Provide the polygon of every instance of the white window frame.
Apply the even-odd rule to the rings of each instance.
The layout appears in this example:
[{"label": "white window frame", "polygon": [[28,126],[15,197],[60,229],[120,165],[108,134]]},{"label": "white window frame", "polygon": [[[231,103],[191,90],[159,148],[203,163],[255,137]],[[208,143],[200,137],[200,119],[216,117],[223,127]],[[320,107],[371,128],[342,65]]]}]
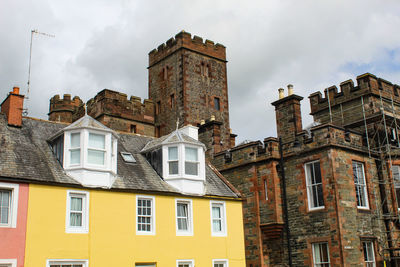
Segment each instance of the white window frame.
[{"label": "white window frame", "polygon": [[229,267],[229,263],[227,259],[213,259],[212,262],[212,267],[215,267],[215,264],[223,264],[223,267]]},{"label": "white window frame", "polygon": [[[82,153],[83,135],[83,131],[74,131],[67,134],[69,135],[64,137],[68,140],[64,140],[64,145],[65,145],[67,141],[68,147],[67,152],[68,154],[67,158],[68,164],[69,166],[73,167],[82,165],[82,159],[83,161]],[[72,151],[76,151],[74,150],[79,150],[80,157],[79,159],[79,163],[71,163],[71,155]],[[77,147],[72,147],[72,135],[74,134],[79,134],[79,146]]]},{"label": "white window frame", "polygon": [[[329,267],[330,265],[330,261],[329,246],[328,242],[319,242],[317,243],[313,243],[312,246],[313,262],[313,266],[315,267],[319,267],[323,265],[324,264],[328,264]],[[316,254],[315,252],[316,246],[320,246],[322,244],[326,244],[328,258],[328,262],[316,262]]]},{"label": "white window frame", "polygon": [[[360,209],[369,209],[368,193],[366,180],[365,176],[364,163],[358,161],[354,161],[353,159],[352,164],[353,177],[356,193],[356,198],[357,208]],[[361,167],[362,179],[363,184],[361,183],[356,183],[354,173],[354,168],[356,164],[357,169],[360,165]],[[358,187],[361,187],[363,191],[364,199],[362,200],[366,203],[365,204],[364,206],[360,206],[358,205],[357,190]],[[357,177],[357,180],[360,181],[360,177]]]},{"label": "white window frame", "polygon": [[[181,158],[182,152],[179,150],[181,150],[181,146],[177,144],[173,145],[167,146],[166,151],[167,149],[167,159],[166,157],[167,162],[166,163],[167,173],[166,173],[168,177],[179,177],[181,174]],[[171,162],[177,162],[178,166],[178,173],[176,174],[170,174],[169,171],[169,163]],[[169,148],[173,148],[171,147],[176,147],[177,149],[177,159],[175,160],[169,160]]]},{"label": "white window frame", "polygon": [[[374,245],[373,241],[362,241],[363,250],[364,262],[365,262],[367,267],[376,267],[376,261],[375,256]],[[369,244],[366,246],[370,245],[372,249],[372,255],[369,255],[367,251],[365,249],[364,244]],[[365,256],[367,252],[367,259],[369,261],[365,261]]]},{"label": "white window frame", "polygon": [[69,265],[78,264],[82,264],[83,267],[89,267],[89,261],[86,259],[47,259],[46,262],[46,267],[50,267],[52,265]]},{"label": "white window frame", "polygon": [[[319,160],[315,160],[315,161],[308,162],[304,164],[305,175],[307,192],[308,208],[310,211],[315,210],[324,209],[325,207],[324,203],[323,190],[322,175],[320,162]],[[320,171],[321,181],[320,183],[314,183],[311,181],[311,177],[309,177],[308,172],[308,168],[311,168],[310,172],[312,170],[315,178],[315,169],[314,164],[318,163],[320,167]],[[322,198],[323,205],[321,205],[313,207],[314,199],[315,198],[317,198],[317,203],[318,201],[318,195],[314,195],[314,188],[317,187],[317,191],[320,187],[321,188]]]},{"label": "white window frame", "polygon": [[[108,145],[107,134],[94,131],[88,131],[87,136],[87,148],[85,149],[86,157],[87,164],[91,166],[97,166],[102,168],[106,166],[107,165],[108,153],[107,146],[111,146],[110,145],[109,143]],[[104,152],[104,164],[101,164],[89,163],[89,150],[96,151]],[[104,138],[104,149],[90,147],[89,145],[89,141],[91,133],[92,135],[96,135],[103,136]]]},{"label": "white window frame", "polygon": [[192,259],[188,259],[184,260],[176,260],[176,267],[179,267],[179,264],[189,264],[189,267],[194,267],[194,260]]},{"label": "white window frame", "polygon": [[[190,199],[176,199],[175,202],[175,217],[176,231],[176,235],[179,236],[193,236],[193,231],[194,227],[193,220],[193,209],[192,200]],[[188,224],[188,230],[179,230],[178,227],[178,203],[180,203],[187,204],[188,208],[188,216],[187,220]]]},{"label": "white window frame", "polygon": [[[186,145],[186,143],[183,148],[184,153],[183,160],[183,170],[184,176],[189,177],[199,177],[200,173],[200,159],[199,148],[195,146]],[[190,161],[186,160],[186,148],[195,149],[196,149],[197,153],[197,161]],[[186,171],[186,162],[193,163],[195,163],[197,166],[197,175],[187,174]]]},{"label": "white window frame", "polygon": [[[138,195],[136,197],[136,222],[136,234],[139,235],[155,235],[156,231],[155,229],[156,223],[155,204],[155,198],[154,196]],[[138,209],[138,200],[151,200],[151,231],[148,231],[138,230],[138,216],[139,218]]]},{"label": "white window frame", "polygon": [[0,259],[0,264],[4,265],[8,265],[12,267],[17,267],[17,259]]},{"label": "white window frame", "polygon": [[[67,192],[66,214],[66,233],[84,233],[84,234],[89,232],[89,192],[85,191],[69,190]],[[81,196],[83,197],[82,206],[82,226],[78,227],[72,226],[70,226],[71,201],[71,197],[73,197],[74,196]]]},{"label": "white window frame", "polygon": [[[211,230],[212,236],[227,236],[227,228],[226,209],[226,205],[224,201],[210,201],[210,212]],[[213,209],[213,206],[217,206],[218,205],[220,207],[221,211],[221,231],[214,231],[213,226],[213,221],[214,221],[212,209]]]},{"label": "white window frame", "polygon": [[15,184],[9,183],[0,182],[0,189],[10,190],[11,191],[10,210],[9,208],[8,223],[6,224],[0,224],[0,228],[16,228],[17,226],[18,205],[19,193],[19,184]]}]

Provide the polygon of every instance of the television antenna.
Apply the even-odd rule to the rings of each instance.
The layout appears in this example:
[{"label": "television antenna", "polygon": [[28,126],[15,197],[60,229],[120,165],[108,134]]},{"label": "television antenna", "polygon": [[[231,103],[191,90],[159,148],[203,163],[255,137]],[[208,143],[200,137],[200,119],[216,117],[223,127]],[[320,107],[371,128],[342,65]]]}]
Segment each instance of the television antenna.
[{"label": "television antenna", "polygon": [[[33,38],[35,34],[40,35],[47,36],[45,37],[55,38],[55,35],[49,34],[43,32],[39,32],[36,28],[35,30],[31,30],[30,47],[29,62],[28,73],[27,90],[26,99],[29,100],[30,88],[31,69],[32,54],[32,50]],[[24,111],[24,112],[25,117],[28,113],[28,111],[26,108]]]}]

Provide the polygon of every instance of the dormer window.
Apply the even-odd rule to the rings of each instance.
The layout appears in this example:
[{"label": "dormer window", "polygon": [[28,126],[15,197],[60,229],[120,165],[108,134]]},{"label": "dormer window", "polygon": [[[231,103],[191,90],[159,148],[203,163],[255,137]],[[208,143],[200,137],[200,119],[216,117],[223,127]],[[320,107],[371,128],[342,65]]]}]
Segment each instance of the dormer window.
[{"label": "dormer window", "polygon": [[105,136],[101,134],[89,133],[88,152],[88,163],[91,164],[104,166],[105,162],[105,156],[106,152],[105,147]]},{"label": "dormer window", "polygon": [[[86,114],[85,116],[63,129],[50,140],[55,155],[65,169],[66,173],[82,184],[88,186],[110,187],[116,178],[117,166],[117,136],[113,131]],[[58,154],[64,150],[64,155],[62,158]],[[60,144],[63,144],[64,148],[59,150]],[[63,138],[63,142],[59,141]]]},{"label": "dormer window", "polygon": [[177,130],[167,136],[151,141],[143,148],[141,152],[146,154],[146,157],[152,166],[163,179],[172,186],[178,189],[183,193],[204,194],[205,170],[205,145],[198,141],[198,128],[190,125],[189,125]]}]

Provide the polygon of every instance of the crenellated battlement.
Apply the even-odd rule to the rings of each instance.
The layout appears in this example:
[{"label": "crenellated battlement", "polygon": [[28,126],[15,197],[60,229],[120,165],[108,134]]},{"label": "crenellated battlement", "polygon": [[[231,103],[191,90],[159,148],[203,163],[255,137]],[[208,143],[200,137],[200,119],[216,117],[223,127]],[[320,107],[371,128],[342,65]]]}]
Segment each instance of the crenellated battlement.
[{"label": "crenellated battlement", "polygon": [[144,122],[153,123],[154,121],[154,105],[152,100],[146,99],[142,102],[140,97],[135,96],[131,96],[129,101],[126,94],[114,91],[107,89],[105,89],[100,92],[93,98],[87,102],[87,106],[88,114],[97,119],[99,116],[106,115],[123,118],[130,120],[135,120]]},{"label": "crenellated battlement", "polygon": [[64,94],[62,99],[58,94],[54,96],[50,99],[49,114],[49,120],[54,121],[68,122],[70,123],[74,121],[77,117],[75,116],[79,113],[79,109],[83,107],[83,102],[78,96],[74,96],[72,100],[70,94]]},{"label": "crenellated battlement", "polygon": [[226,61],[226,49],[224,45],[217,43],[216,45],[213,41],[207,40],[203,41],[203,38],[196,36],[192,37],[190,33],[182,31],[175,35],[175,38],[170,38],[167,42],[160,45],[155,49],[149,52],[149,67],[155,64],[164,58],[168,56],[176,51],[181,48],[185,48],[208,56],[213,57],[220,60]]},{"label": "crenellated battlement", "polygon": [[400,102],[400,95],[399,97],[400,86],[392,83],[369,73],[364,74],[356,77],[357,84],[356,86],[352,80],[348,80],[340,83],[340,92],[335,85],[325,89],[324,92],[324,96],[323,98],[321,92],[315,92],[309,96],[311,108],[311,115],[320,112],[329,108],[328,103],[328,99],[329,99],[331,107],[347,102],[360,97],[360,96],[373,94],[379,96],[380,94],[384,97],[390,99],[392,96],[394,101]]},{"label": "crenellated battlement", "polygon": [[217,168],[222,169],[227,169],[234,168],[238,166],[256,162],[266,160],[279,160],[279,143],[277,139],[272,137],[270,137],[263,140],[263,142],[257,141],[245,142],[228,150],[218,153],[214,156],[213,163]]}]

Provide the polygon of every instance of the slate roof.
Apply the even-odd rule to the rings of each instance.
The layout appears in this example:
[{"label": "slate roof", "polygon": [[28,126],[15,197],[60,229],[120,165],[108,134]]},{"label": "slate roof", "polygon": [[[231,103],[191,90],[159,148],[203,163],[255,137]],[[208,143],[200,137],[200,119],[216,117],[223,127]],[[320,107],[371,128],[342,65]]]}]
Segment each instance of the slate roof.
[{"label": "slate roof", "polygon": [[154,149],[163,145],[170,144],[178,143],[184,142],[185,143],[203,146],[205,149],[205,145],[199,141],[183,133],[179,130],[176,130],[171,133],[167,135],[161,137],[148,142],[142,150],[142,152],[145,152],[150,151]]},{"label": "slate roof", "polygon": [[[78,182],[66,174],[64,170],[54,155],[50,146],[47,140],[53,137],[68,125],[63,123],[52,122],[30,118],[24,118],[22,128],[8,126],[6,118],[4,114],[0,113],[0,178],[28,182],[35,182],[76,186],[81,186]],[[126,190],[145,192],[144,191],[177,194],[182,195],[179,191],[168,184],[160,177],[140,152],[144,147],[148,143],[158,139],[125,133],[118,133],[118,152],[127,152],[131,152],[138,163],[128,163],[124,161],[119,153],[118,154],[117,177],[111,189]],[[227,182],[220,178],[218,173],[208,166],[206,166],[205,196],[213,196],[239,198],[235,190],[230,188]]]}]

